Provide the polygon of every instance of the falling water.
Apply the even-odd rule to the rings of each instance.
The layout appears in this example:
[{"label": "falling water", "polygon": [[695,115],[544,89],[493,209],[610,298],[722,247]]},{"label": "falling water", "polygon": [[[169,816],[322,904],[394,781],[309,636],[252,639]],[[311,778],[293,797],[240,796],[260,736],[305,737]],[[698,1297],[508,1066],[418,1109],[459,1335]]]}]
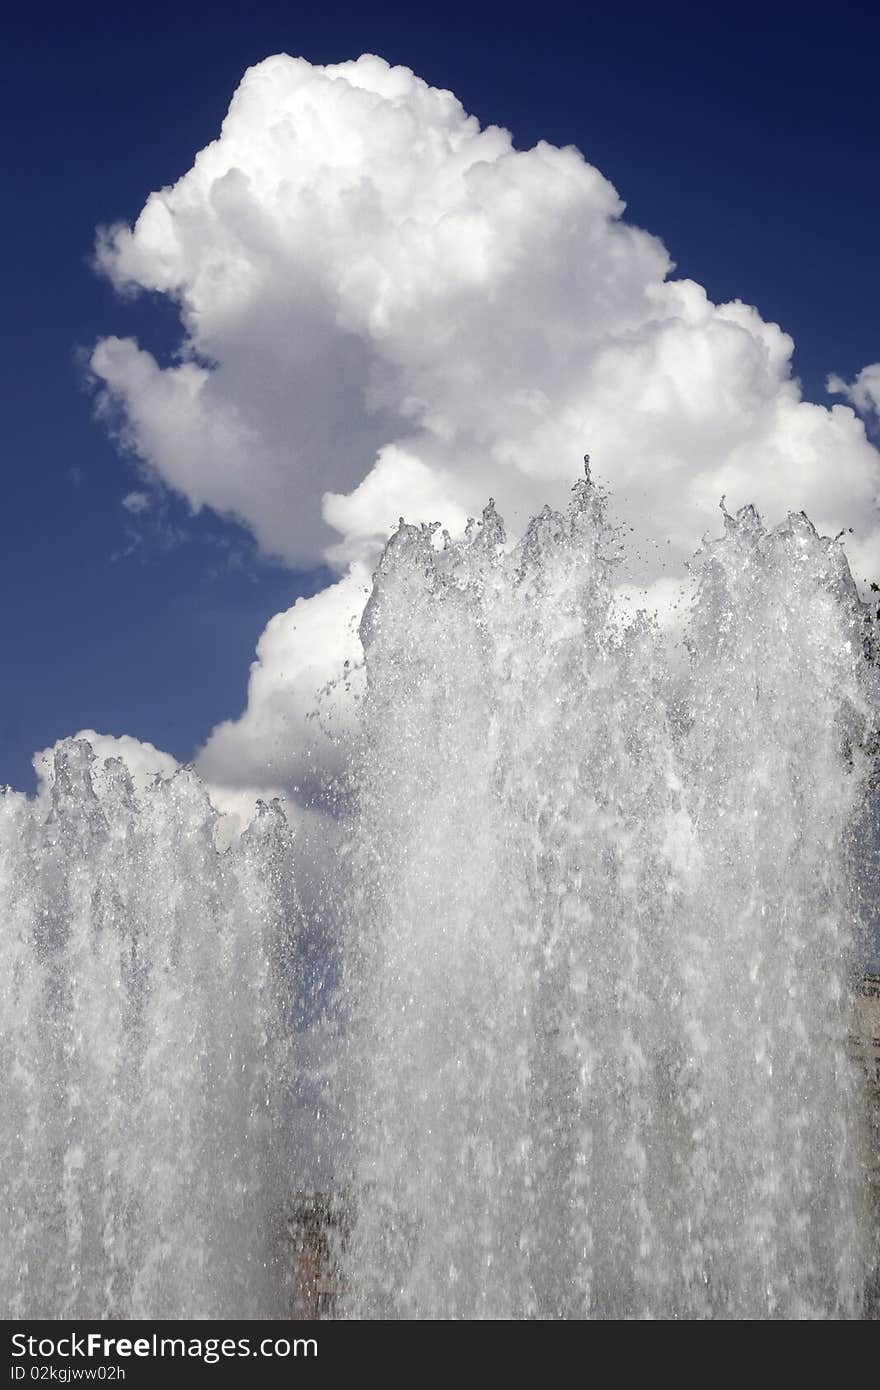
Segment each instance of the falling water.
[{"label": "falling water", "polygon": [[871,1253],[865,1182],[864,1094],[845,1042],[860,941],[859,838],[878,703],[875,669],[865,660],[865,617],[839,544],[819,537],[803,514],[768,532],[750,507],[725,520],[725,535],[697,556],[693,612],[678,654],[646,616],[624,617],[613,595],[619,545],[590,479],[577,484],[567,515],[544,509],[512,549],[492,504],[460,543],[402,523],[386,549],[361,628],[367,673],[356,824],[353,832],[348,990],[359,1104],[353,1164],[359,1216],[345,1258],[344,1316],[426,1317],[858,1317]]},{"label": "falling water", "polygon": [[251,1317],[284,1314],[284,1271],[272,1224],[286,1179],[279,1171],[280,1108],[287,1054],[281,982],[288,988],[290,932],[296,921],[286,823],[278,807],[266,807],[238,843],[222,855],[213,846],[214,813],[195,774],[184,770],[137,796],[122,762],[110,759],[98,769],[87,743],[68,741],[56,755],[50,807],[8,791],[0,804],[0,900],[4,905],[1,972],[0,1065],[4,1079],[3,1125],[0,1129],[0,1208],[4,1213],[0,1298],[6,1317]]},{"label": "falling water", "polygon": [[[590,479],[578,483],[567,515],[545,509],[513,547],[492,504],[461,542],[403,523],[385,551],[362,625],[367,681],[330,872],[310,909],[323,933],[306,966],[287,821],[271,806],[223,854],[215,847],[215,814],[197,777],[185,770],[137,794],[121,762],[97,764],[85,743],[61,745],[49,798],[6,793],[0,802],[0,1061],[6,1089],[0,1139],[0,1298],[11,1316],[275,1317],[290,1309],[289,1251],[278,1237],[279,1219],[311,1180],[294,1157],[309,1148],[335,1164],[335,1185],[355,1225],[342,1229],[339,1317],[858,1317],[872,1257],[862,1079],[847,1051],[850,999],[863,945],[866,806],[880,699],[861,606],[841,550],[798,515],[770,531],[746,508],[696,557],[692,611],[677,645],[643,614],[627,615],[615,595],[620,545]],[[313,997],[309,1039],[295,1004],[307,973]]]}]

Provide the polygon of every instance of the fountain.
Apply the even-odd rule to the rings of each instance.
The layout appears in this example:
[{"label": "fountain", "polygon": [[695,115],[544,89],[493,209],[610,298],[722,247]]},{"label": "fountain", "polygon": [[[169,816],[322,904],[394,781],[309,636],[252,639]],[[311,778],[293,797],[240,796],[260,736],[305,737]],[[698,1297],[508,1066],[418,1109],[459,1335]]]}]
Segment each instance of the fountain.
[{"label": "fountain", "polygon": [[435,529],[402,525],[386,549],[362,626],[368,679],[352,857],[350,972],[352,1049],[359,1061],[354,1183],[362,1202],[345,1258],[348,1316],[494,1318],[858,1316],[870,1258],[862,1081],[846,1050],[848,1012],[861,942],[860,832],[877,704],[876,670],[865,660],[865,617],[839,544],[819,537],[803,514],[768,532],[752,508],[725,518],[725,537],[705,545],[695,564],[697,595],[678,662],[646,616],[623,617],[613,595],[619,547],[598,488],[579,482],[566,515],[545,509],[511,550],[492,504],[465,539],[438,546]]},{"label": "fountain", "polygon": [[[0,805],[0,891],[4,905],[0,1054],[7,1089],[0,1143],[0,1192],[7,1219],[0,1264],[4,1308],[16,1317],[283,1317],[290,1308],[290,1259],[277,1232],[310,1179],[298,1170],[295,1103],[318,1038],[328,1050],[310,1125],[337,1124],[314,1143],[332,1156],[345,1217],[301,1247],[301,1263],[343,1231],[334,1259],[334,1316],[412,1318],[859,1317],[874,1255],[863,1081],[846,1045],[853,986],[864,957],[871,844],[866,812],[879,699],[867,621],[838,542],[821,538],[802,514],[768,531],[751,508],[724,517],[724,537],[705,543],[694,564],[692,612],[678,639],[620,605],[615,588],[621,549],[600,489],[584,478],[564,515],[546,508],[512,547],[492,503],[461,541],[403,523],[387,545],[361,625],[367,677],[336,861],[320,912],[335,928],[305,962],[289,829],[279,807],[265,807],[240,840],[221,853],[214,845],[214,812],[195,774],[185,770],[137,795],[122,764],[69,741],[58,750],[50,801],[6,792]],[[308,1020],[296,1000],[323,969],[322,1005]],[[303,1196],[312,1225],[325,1205]]]},{"label": "fountain", "polygon": [[280,1111],[289,1047],[283,995],[290,987],[290,930],[297,917],[286,823],[278,807],[265,807],[236,845],[219,855],[212,839],[215,814],[195,774],[185,770],[136,796],[123,763],[112,758],[99,770],[87,743],[70,741],[57,752],[50,808],[7,791],[0,805],[0,889],[4,910],[0,1055],[5,1084],[0,1149],[0,1204],[5,1215],[0,1281],[6,1316],[34,1318],[273,1316],[285,1309],[284,1276],[273,1240],[274,1211],[283,1188]]}]

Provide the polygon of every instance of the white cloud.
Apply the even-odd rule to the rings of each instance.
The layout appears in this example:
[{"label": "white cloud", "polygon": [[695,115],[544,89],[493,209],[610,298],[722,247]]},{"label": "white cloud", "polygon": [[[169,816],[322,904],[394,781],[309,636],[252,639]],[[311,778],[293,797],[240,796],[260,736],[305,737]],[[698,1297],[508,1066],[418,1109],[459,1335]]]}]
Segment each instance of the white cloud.
[{"label": "white cloud", "polygon": [[368,562],[373,560],[399,518],[395,508],[411,517],[430,519],[443,518],[452,532],[462,531],[468,519],[465,510],[457,499],[458,493],[457,479],[439,467],[432,467],[396,445],[389,445],[380,450],[375,464],[364,480],[349,494],[325,493],[323,508],[325,519],[348,540],[328,549],[327,558],[344,562],[356,559]]},{"label": "white cloud", "polygon": [[833,374],[828,377],[826,388],[830,394],[843,394],[860,413],[867,416],[874,415],[880,418],[880,363],[874,363],[863,367],[851,383],[845,382],[840,376]]},{"label": "white cloud", "polygon": [[298,600],[291,609],[272,618],[261,636],[250,676],[247,708],[240,720],[225,721],[216,727],[197,761],[199,772],[212,785],[232,788],[254,786],[292,789],[309,802],[326,795],[326,779],[340,768],[353,713],[353,700],[361,675],[357,627],[370,583],[370,570],[356,564],[343,579],[312,598]]},{"label": "white cloud", "polygon": [[139,516],[151,510],[152,502],[148,493],[141,491],[131,491],[122,498],[122,507],[132,515]]},{"label": "white cloud", "polygon": [[[220,133],[177,184],[151,195],[134,228],[112,228],[99,240],[98,263],[119,289],[157,291],[178,301],[184,333],[179,360],[164,367],[132,340],[104,339],[91,357],[105,406],[119,415],[126,438],[147,468],[192,504],[243,520],[265,551],[296,564],[356,565],[339,586],[273,619],[261,641],[244,716],[215,730],[200,761],[211,777],[249,782],[301,780],[320,749],[305,718],[315,691],[357,647],[348,626],[378,544],[402,512],[411,520],[440,520],[454,531],[493,494],[514,531],[545,501],[561,502],[586,449],[636,538],[670,539],[669,547],[645,547],[636,585],[664,580],[715,523],[722,492],[732,508],[753,500],[771,521],[804,507],[822,531],[855,528],[850,549],[859,578],[880,573],[880,527],[875,507],[879,459],[853,409],[805,403],[791,374],[792,339],[741,302],[717,306],[691,281],[670,279],[671,261],[660,240],[622,220],[624,206],[612,185],[573,148],[517,151],[503,129],[481,129],[454,98],[374,56],[327,67],[276,55],[246,72]],[[853,402],[876,400],[867,381],[843,390]]]}]

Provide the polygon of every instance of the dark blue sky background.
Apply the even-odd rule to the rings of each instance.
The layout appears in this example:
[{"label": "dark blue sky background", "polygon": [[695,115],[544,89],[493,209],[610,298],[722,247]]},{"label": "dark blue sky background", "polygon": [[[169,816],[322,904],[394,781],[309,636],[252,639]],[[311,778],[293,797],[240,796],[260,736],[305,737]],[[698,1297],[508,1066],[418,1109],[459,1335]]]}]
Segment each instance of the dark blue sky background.
[{"label": "dark blue sky background", "polygon": [[500,5],[416,7],[252,3],[230,7],[182,4],[112,9],[45,5],[3,23],[2,101],[7,153],[0,230],[5,286],[3,450],[0,780],[31,788],[31,752],[83,726],[136,735],[187,759],[217,720],[240,712],[255,642],[269,615],[324,584],[326,575],[296,575],[258,562],[245,533],[214,518],[193,518],[174,500],[131,552],[121,500],[138,482],[93,416],[75,354],[103,333],[134,334],[155,351],[167,352],[176,340],[176,320],[166,304],[118,301],[88,267],[96,223],[136,218],[148,193],[187,171],[194,152],[214,137],[245,67],[281,49],[323,63],[374,51],[453,91],[480,120],[509,126],[521,148],[539,139],[578,145],[628,200],[628,217],[663,237],[682,273],[704,284],[713,300],[742,297],[793,334],[806,394],[822,402],[827,371],[849,377],[880,356],[878,301],[877,59],[880,11],[866,5],[546,4],[522,14]]}]

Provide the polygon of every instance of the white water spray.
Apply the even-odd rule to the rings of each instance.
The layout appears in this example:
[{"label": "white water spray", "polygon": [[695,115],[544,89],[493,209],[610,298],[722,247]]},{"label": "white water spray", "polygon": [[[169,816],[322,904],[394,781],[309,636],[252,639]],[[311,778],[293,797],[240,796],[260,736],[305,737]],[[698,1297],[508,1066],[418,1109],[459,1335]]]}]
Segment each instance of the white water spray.
[{"label": "white water spray", "polygon": [[405,1317],[858,1316],[870,1257],[862,1081],[845,1048],[859,941],[857,834],[869,774],[865,747],[878,715],[876,675],[864,658],[865,620],[840,545],[820,538],[801,514],[768,533],[746,508],[701,552],[686,668],[676,673],[650,620],[620,618],[612,596],[617,545],[590,480],[577,484],[567,516],[545,509],[512,551],[492,504],[467,539],[438,548],[434,530],[402,525],[387,547],[362,626],[368,676],[355,848],[349,986],[359,1072],[355,1178],[359,1217],[346,1259],[349,1315]]},{"label": "white water spray", "polygon": [[[686,646],[673,653],[648,617],[623,617],[613,597],[618,546],[590,480],[577,484],[567,516],[545,510],[512,549],[492,504],[464,540],[438,547],[435,529],[402,526],[387,547],[362,624],[368,678],[336,861],[313,909],[323,944],[305,963],[288,828],[279,809],[266,808],[237,844],[216,852],[213,811],[195,774],[184,771],[137,796],[120,762],[97,766],[83,743],[59,748],[50,805],[7,792],[0,803],[3,1124],[0,1128],[0,1291],[7,1314],[22,1317],[282,1317],[290,1308],[290,1252],[278,1232],[295,1194],[311,1182],[292,1154],[331,1157],[346,1212],[337,1315],[426,1318],[859,1316],[872,1258],[863,1081],[846,1047],[852,986],[862,957],[864,819],[879,703],[876,666],[865,659],[866,622],[841,549],[797,515],[770,532],[745,508],[699,556]],[[298,997],[311,995],[308,1046],[297,1046]]]},{"label": "white water spray", "polygon": [[288,1051],[285,994],[294,987],[288,959],[298,917],[290,869],[289,835],[281,810],[266,806],[240,841],[222,855],[213,846],[214,813],[195,774],[183,771],[136,796],[125,768],[115,759],[96,769],[88,744],[67,742],[56,753],[50,808],[8,791],[0,804],[0,899],[4,903],[0,1059],[4,1081],[3,1125],[0,1129],[0,1205],[4,1213],[0,1295],[7,1316],[32,1318],[284,1316],[287,1272],[274,1224],[284,1205],[282,1109]]}]

